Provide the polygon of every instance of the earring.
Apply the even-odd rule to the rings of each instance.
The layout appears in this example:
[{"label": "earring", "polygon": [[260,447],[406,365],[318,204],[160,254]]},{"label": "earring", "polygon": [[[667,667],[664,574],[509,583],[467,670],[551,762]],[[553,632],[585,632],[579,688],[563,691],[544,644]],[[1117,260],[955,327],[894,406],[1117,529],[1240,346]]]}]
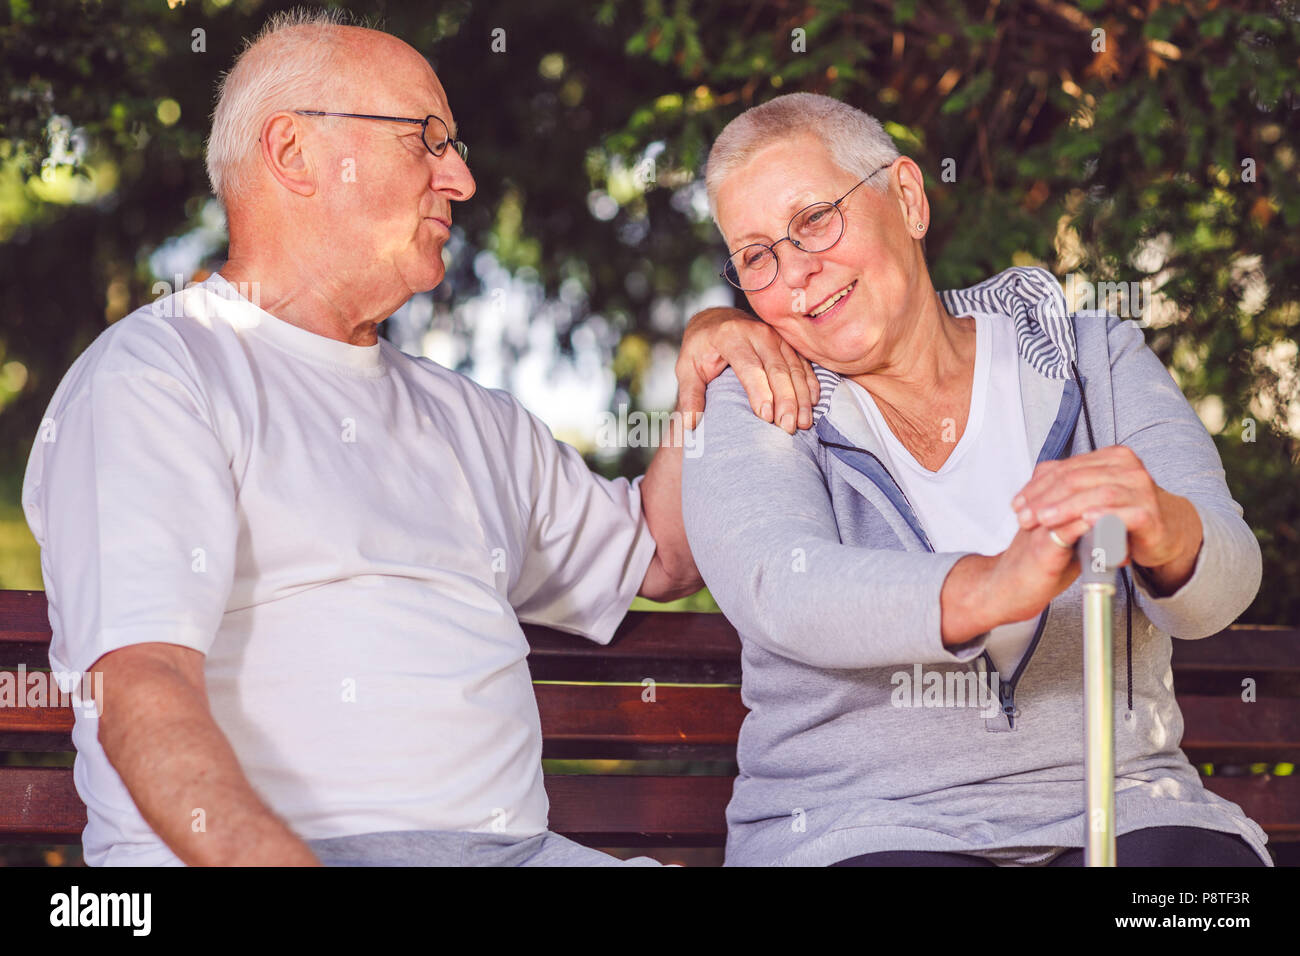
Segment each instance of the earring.
[{"label": "earring", "polygon": [[916,225],[916,229],[919,231],[924,231],[926,224],[918,222]]}]

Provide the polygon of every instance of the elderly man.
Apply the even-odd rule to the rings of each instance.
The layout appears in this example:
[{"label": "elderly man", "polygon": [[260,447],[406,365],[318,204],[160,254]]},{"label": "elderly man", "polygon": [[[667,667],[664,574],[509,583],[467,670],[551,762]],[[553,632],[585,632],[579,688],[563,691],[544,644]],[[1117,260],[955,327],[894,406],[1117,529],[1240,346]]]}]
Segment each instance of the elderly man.
[{"label": "elderly man", "polygon": [[[539,722],[520,621],[540,623],[607,643],[635,594],[666,600],[700,587],[680,521],[680,448],[661,447],[644,479],[609,481],[598,477],[516,401],[378,339],[378,325],[411,296],[439,284],[453,206],[476,191],[445,91],[423,57],[395,37],[311,15],[276,18],[244,52],[222,84],[207,155],[212,184],[228,209],[230,259],[217,275],[116,323],[77,360],[58,388],[28,466],[22,502],[41,551],[53,630],[51,661],[59,671],[102,671],[101,718],[77,712],[75,783],[88,808],[84,855],[89,864],[577,864],[618,862],[548,832]],[[811,421],[810,371],[762,324],[693,323],[678,367],[688,405],[728,360],[745,369],[755,408],[790,431]]]}]

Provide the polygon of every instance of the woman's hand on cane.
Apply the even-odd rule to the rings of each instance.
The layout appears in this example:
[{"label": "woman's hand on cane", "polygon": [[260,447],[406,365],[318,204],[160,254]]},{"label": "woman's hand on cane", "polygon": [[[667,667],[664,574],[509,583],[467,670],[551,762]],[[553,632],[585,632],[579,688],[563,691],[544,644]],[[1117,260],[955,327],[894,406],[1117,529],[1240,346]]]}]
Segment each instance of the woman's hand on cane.
[{"label": "woman's hand on cane", "polygon": [[1146,569],[1164,593],[1172,593],[1191,576],[1202,541],[1202,525],[1195,507],[1188,499],[1169,493],[1156,484],[1135,452],[1125,445],[1114,445],[1068,459],[1039,463],[1031,478],[1012,502],[1022,529],[1046,527],[1065,537],[1067,531],[1085,521],[1089,528],[1100,514],[1110,512],[1122,519],[1128,531],[1128,552],[1132,561]]},{"label": "woman's hand on cane", "polygon": [[1011,502],[1021,527],[1006,550],[997,556],[970,555],[955,564],[941,593],[943,643],[948,646],[962,643],[995,626],[1028,619],[1039,613],[1081,573],[1075,553],[1077,542],[1102,513],[1114,513],[1123,520],[1128,532],[1128,553],[1121,566],[1131,560],[1143,568],[1158,595],[1172,594],[1191,577],[1203,538],[1198,512],[1189,500],[1158,487],[1132,448],[1119,444],[1062,460],[1039,463],[1025,486]]},{"label": "woman's hand on cane", "polygon": [[1052,530],[1044,526],[1019,530],[1005,550],[996,556],[968,555],[954,564],[941,590],[941,639],[945,646],[960,644],[997,626],[1031,618],[1039,613],[1079,575],[1080,569],[1075,553],[1075,542],[1091,527],[1090,523],[1079,520],[1055,531],[1060,543],[1052,539]]},{"label": "woman's hand on cane", "polygon": [[1071,585],[1080,572],[1075,546],[1079,538],[1091,527],[1090,523],[1079,520],[1055,532],[1060,543],[1052,538],[1052,530],[1042,526],[1018,531],[1007,549],[998,555],[990,573],[988,586],[1004,619],[998,623],[1008,623],[1030,619],[1038,614],[1057,596]]}]

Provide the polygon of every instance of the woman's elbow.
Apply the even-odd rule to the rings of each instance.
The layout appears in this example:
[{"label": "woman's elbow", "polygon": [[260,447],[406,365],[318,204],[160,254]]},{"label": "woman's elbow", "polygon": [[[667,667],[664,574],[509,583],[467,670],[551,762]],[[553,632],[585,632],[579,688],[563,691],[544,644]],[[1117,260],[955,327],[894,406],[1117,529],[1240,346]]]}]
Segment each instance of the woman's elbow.
[{"label": "woman's elbow", "polygon": [[814,593],[807,574],[787,574],[757,561],[750,571],[728,586],[711,591],[720,608],[746,641],[752,641],[764,649],[796,663],[823,669],[855,668],[864,666],[856,639],[850,647],[833,633],[833,627],[824,615],[812,609],[825,606],[825,596]]}]

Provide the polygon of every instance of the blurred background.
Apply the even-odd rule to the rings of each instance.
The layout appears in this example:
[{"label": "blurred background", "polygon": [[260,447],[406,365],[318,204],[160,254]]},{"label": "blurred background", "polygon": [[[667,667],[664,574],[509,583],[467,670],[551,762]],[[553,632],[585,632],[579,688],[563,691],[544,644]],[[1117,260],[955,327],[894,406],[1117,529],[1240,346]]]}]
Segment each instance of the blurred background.
[{"label": "blurred background", "polygon": [[[708,214],[700,172],[711,140],[737,112],[780,93],[803,90],[832,94],[874,115],[925,172],[933,214],[927,249],[936,288],[966,286],[1012,265],[1043,265],[1070,287],[1103,282],[1138,283],[1145,334],[1216,440],[1231,488],[1264,549],[1265,583],[1243,622],[1294,625],[1300,620],[1300,376],[1296,351],[1300,333],[1300,2],[921,2],[860,0],[650,0],[450,2],[341,4],[426,53],[444,84],[469,151],[478,194],[457,208],[444,284],[406,304],[383,328],[394,344],[514,393],[604,474],[641,474],[654,448],[598,446],[601,413],[670,410],[675,396],[673,364],[685,321],[700,307],[737,301],[717,273],[725,250]],[[289,4],[251,0],[8,0],[0,20],[0,310],[0,588],[41,588],[39,557],[18,506],[23,470],[47,402],[70,363],[109,324],[224,262],[225,222],[204,175],[203,149],[217,78],[270,13]],[[706,592],[678,606],[712,609]]]}]

